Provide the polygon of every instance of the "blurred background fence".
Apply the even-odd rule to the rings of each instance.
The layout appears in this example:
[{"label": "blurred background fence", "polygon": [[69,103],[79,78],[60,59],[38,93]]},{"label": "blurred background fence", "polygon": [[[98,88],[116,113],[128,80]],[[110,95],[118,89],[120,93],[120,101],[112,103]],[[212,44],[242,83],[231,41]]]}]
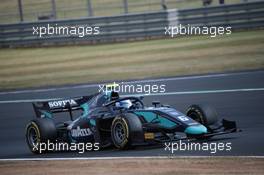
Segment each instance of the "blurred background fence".
[{"label": "blurred background fence", "polygon": [[[135,13],[123,15],[118,15],[99,17],[86,17],[74,19],[53,20],[47,20],[31,22],[25,22],[10,24],[0,24],[0,47],[35,46],[77,44],[101,43],[148,39],[155,38],[166,37],[164,28],[168,26],[187,25],[202,27],[205,26],[213,26],[232,27],[233,30],[244,30],[264,27],[264,1],[254,1],[254,2],[230,4],[231,5],[220,5],[188,9],[170,9],[156,12],[140,13]],[[100,27],[100,35],[90,35],[82,37],[67,35],[52,35],[41,37],[33,34],[33,27],[48,26],[46,25],[59,26],[95,26]]]},{"label": "blurred background fence", "polygon": [[169,9],[197,8],[205,5],[209,6],[212,5],[216,5],[223,1],[226,4],[246,2],[251,2],[255,0],[188,0],[1,0],[0,9],[0,24],[15,23],[23,21],[28,22],[49,19],[71,19],[83,17],[100,16],[109,16],[118,15],[126,13],[133,13],[146,12],[159,11]]}]

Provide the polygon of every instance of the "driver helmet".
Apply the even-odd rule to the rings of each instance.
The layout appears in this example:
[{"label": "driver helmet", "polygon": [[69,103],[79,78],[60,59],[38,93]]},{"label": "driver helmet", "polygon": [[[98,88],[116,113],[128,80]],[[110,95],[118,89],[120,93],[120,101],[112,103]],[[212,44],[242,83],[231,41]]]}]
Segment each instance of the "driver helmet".
[{"label": "driver helmet", "polygon": [[119,93],[114,91],[112,91],[110,95],[110,99],[111,101],[119,99]]},{"label": "driver helmet", "polygon": [[132,106],[132,104],[131,100],[122,100],[124,101],[116,102],[116,107],[122,107],[128,109]]}]

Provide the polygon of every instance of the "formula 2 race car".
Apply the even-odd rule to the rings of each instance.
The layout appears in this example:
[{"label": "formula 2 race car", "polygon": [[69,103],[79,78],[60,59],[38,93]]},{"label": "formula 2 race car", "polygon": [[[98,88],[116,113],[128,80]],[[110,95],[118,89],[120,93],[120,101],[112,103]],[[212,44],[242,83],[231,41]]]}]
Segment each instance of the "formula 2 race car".
[{"label": "formula 2 race car", "polygon": [[[207,105],[191,105],[185,114],[167,105],[162,105],[158,102],[153,102],[153,107],[146,107],[142,101],[142,97],[120,97],[117,92],[113,91],[109,93],[100,92],[92,95],[69,99],[32,103],[37,117],[29,123],[26,128],[26,140],[30,150],[34,153],[39,153],[38,149],[33,148],[43,142],[54,141],[66,143],[99,143],[101,149],[112,145],[119,149],[126,149],[132,146],[139,145],[161,143],[186,139],[208,139],[216,135],[226,134],[239,131],[234,121],[223,120],[219,122],[215,110]],[[54,117],[56,113],[62,113],[67,112],[70,114],[63,114],[70,116],[71,120],[60,122],[56,122]],[[73,111],[81,111],[81,115],[74,120]]]}]

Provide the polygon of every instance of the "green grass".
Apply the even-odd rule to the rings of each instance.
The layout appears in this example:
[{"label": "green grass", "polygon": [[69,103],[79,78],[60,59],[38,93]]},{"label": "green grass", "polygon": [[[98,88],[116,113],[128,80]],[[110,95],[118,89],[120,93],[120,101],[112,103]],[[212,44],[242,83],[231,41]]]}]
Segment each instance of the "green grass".
[{"label": "green grass", "polygon": [[[56,0],[57,16],[59,19],[84,17],[88,15],[87,6],[87,0]],[[24,21],[36,21],[39,15],[48,15],[51,11],[51,0],[22,0],[24,16]],[[122,1],[124,0],[91,0],[94,14],[96,16],[103,16],[118,15],[124,12]],[[19,21],[18,9],[17,0],[1,0],[0,7],[0,23],[13,23]],[[153,11],[157,11],[161,9],[160,0],[128,0],[129,8],[130,13],[142,12]],[[189,8],[202,7],[202,0],[188,0],[184,1],[166,0],[168,9],[177,8]],[[228,4],[241,2],[241,0],[229,0],[225,2]],[[218,0],[214,0],[212,5],[218,5]]]},{"label": "green grass", "polygon": [[242,32],[216,38],[211,38],[207,36],[201,36],[183,37],[172,39],[166,39],[126,43],[90,46],[74,46],[47,48],[28,48],[6,49],[0,49],[0,90],[42,86],[58,85],[78,83],[99,82],[109,80],[132,79],[183,75],[203,73],[264,68],[264,39],[263,30],[258,31]]}]

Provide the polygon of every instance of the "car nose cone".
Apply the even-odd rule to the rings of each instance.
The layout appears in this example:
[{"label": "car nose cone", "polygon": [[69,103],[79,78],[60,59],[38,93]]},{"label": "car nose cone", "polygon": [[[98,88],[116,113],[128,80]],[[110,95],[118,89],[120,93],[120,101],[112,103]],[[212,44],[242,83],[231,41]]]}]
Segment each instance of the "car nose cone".
[{"label": "car nose cone", "polygon": [[191,134],[198,135],[207,133],[207,128],[205,126],[201,125],[197,125],[195,126],[188,126],[185,130],[184,132],[187,134]]}]

